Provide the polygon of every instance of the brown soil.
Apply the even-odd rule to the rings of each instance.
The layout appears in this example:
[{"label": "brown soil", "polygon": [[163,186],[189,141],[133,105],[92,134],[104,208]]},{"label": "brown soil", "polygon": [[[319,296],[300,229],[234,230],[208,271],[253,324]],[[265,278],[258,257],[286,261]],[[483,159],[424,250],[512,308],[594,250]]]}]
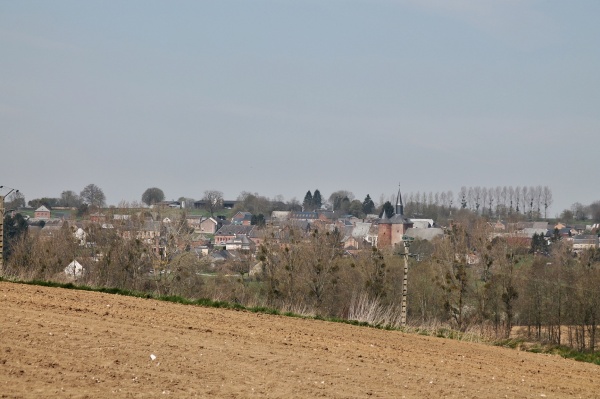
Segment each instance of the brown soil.
[{"label": "brown soil", "polygon": [[483,345],[327,322],[180,305],[151,300],[62,289],[47,288],[0,282],[0,397],[15,398],[60,397],[81,398],[116,397],[197,397],[244,398],[253,397],[424,398],[460,397],[477,398],[535,398],[600,397],[600,370],[598,366],[560,358]]}]

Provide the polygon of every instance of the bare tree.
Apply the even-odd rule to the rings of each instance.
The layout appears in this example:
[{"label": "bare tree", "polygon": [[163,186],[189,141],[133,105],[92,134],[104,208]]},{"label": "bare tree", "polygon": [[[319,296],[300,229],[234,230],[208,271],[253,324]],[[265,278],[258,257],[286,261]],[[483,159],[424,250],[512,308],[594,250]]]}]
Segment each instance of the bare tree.
[{"label": "bare tree", "polygon": [[465,230],[455,225],[450,233],[448,239],[439,242],[435,249],[434,258],[439,267],[438,275],[436,281],[438,286],[443,293],[444,308],[449,319],[454,322],[457,328],[462,331],[465,331],[467,326],[466,314],[468,307],[468,299],[472,289],[472,284],[471,273],[467,263],[469,254],[467,240],[467,235]]},{"label": "bare tree", "polygon": [[504,187],[497,187],[496,190],[497,201],[496,204],[497,213],[497,217],[500,218],[505,216],[507,212],[507,204],[508,190],[506,186],[502,186]]},{"label": "bare tree", "polygon": [[536,188],[530,185],[527,198],[527,200],[529,208],[530,219],[533,220],[534,206],[536,199]]},{"label": "bare tree", "polygon": [[514,196],[515,202],[515,211],[518,213],[520,213],[520,207],[522,194],[522,190],[520,186],[517,186],[515,189],[514,194],[516,195]]},{"label": "bare tree", "polygon": [[506,187],[503,188],[499,186],[497,186],[494,190],[494,194],[496,201],[496,216],[500,219],[501,207],[505,207],[505,201]]},{"label": "bare tree", "polygon": [[490,188],[488,191],[488,209],[489,215],[491,218],[492,214],[492,208],[494,200],[494,190]]},{"label": "bare tree", "polygon": [[597,223],[598,222],[600,222],[600,201],[596,201],[589,205],[589,209],[591,216],[592,220]]},{"label": "bare tree", "polygon": [[[488,199],[491,195],[492,193],[485,187],[484,186],[481,190],[481,198],[483,206],[482,213],[482,215],[485,214],[485,207],[488,201]],[[491,215],[491,210],[489,212]]]},{"label": "bare tree", "polygon": [[105,196],[101,188],[93,184],[89,184],[81,191],[80,196],[82,202],[91,206],[101,207],[105,207]]},{"label": "bare tree", "polygon": [[325,310],[325,300],[328,293],[331,294],[333,289],[337,283],[337,279],[336,275],[339,270],[339,260],[342,254],[340,243],[342,238],[337,231],[321,233],[316,230],[311,234],[306,254],[305,262],[302,262],[302,269],[300,278],[306,286],[310,295],[313,299],[315,309],[328,315],[331,310]]},{"label": "bare tree", "polygon": [[5,207],[8,209],[17,209],[21,207],[25,207],[25,197],[19,190],[13,192],[8,196],[6,200]]},{"label": "bare tree", "polygon": [[543,189],[541,185],[539,185],[535,187],[534,194],[534,201],[536,209],[537,217],[541,217],[541,205],[543,198]]},{"label": "bare tree", "polygon": [[547,212],[548,208],[552,205],[553,200],[552,196],[552,192],[550,188],[548,186],[544,186],[542,190],[542,199],[544,207],[544,218],[547,219]]},{"label": "bare tree", "polygon": [[472,210],[473,210],[476,202],[475,199],[475,195],[474,191],[472,187],[469,187],[467,191],[467,204],[469,209]]},{"label": "bare tree", "polygon": [[450,190],[447,192],[448,206],[451,210],[452,209],[454,200],[454,196],[453,191]]},{"label": "bare tree", "polygon": [[493,278],[492,282],[498,285],[501,293],[500,297],[503,306],[505,326],[504,331],[504,337],[509,338],[515,315],[515,302],[519,296],[515,280],[515,267],[519,260],[515,253],[515,249],[505,240],[498,240],[492,249],[494,252],[493,257],[496,262],[496,272]]},{"label": "bare tree", "polygon": [[460,207],[463,209],[467,208],[468,203],[467,198],[468,194],[467,189],[465,186],[462,186],[459,193],[460,201],[461,202]]},{"label": "bare tree", "polygon": [[79,196],[74,192],[70,190],[66,190],[61,193],[60,204],[61,206],[66,207],[77,207],[81,204],[81,200]]},{"label": "bare tree", "polygon": [[521,204],[522,212],[525,216],[527,213],[527,207],[529,195],[529,189],[527,186],[523,186],[522,188],[521,195]]},{"label": "bare tree", "polygon": [[448,208],[448,197],[446,192],[442,192],[440,195],[440,201],[442,208]]},{"label": "bare tree", "polygon": [[585,206],[582,204],[578,202],[571,204],[571,210],[576,221],[577,220],[585,220],[586,218],[586,213]]},{"label": "bare tree", "polygon": [[222,207],[223,203],[223,193],[219,191],[213,190],[206,190],[202,199],[204,202],[204,207],[210,212],[211,216],[214,216],[214,212]]},{"label": "bare tree", "polygon": [[332,206],[334,211],[339,210],[342,206],[342,204],[346,198],[349,202],[354,199],[354,195],[352,192],[345,190],[340,190],[333,192],[329,197],[328,201]]},{"label": "bare tree", "polygon": [[234,208],[234,211],[245,211],[249,212],[253,214],[270,214],[274,207],[273,202],[266,197],[262,196],[257,193],[252,193],[244,191],[240,193],[237,199],[238,202]]},{"label": "bare tree", "polygon": [[481,187],[478,186],[473,189],[474,196],[475,208],[475,209],[477,213],[479,212],[479,208],[481,205],[482,194],[482,190]]}]

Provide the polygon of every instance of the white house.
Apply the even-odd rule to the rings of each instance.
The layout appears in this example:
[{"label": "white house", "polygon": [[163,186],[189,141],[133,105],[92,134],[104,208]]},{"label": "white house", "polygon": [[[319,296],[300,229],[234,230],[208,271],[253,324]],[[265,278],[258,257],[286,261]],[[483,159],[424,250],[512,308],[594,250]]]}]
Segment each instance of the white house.
[{"label": "white house", "polygon": [[71,278],[75,279],[80,278],[83,274],[83,267],[77,260],[73,260],[64,270],[65,275],[66,275]]}]

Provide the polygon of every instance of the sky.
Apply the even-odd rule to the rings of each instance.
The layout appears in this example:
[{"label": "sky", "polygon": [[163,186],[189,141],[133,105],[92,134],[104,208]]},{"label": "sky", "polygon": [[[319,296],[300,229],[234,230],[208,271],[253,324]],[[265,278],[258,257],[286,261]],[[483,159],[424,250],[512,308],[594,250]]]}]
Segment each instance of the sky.
[{"label": "sky", "polygon": [[587,204],[600,199],[598,178],[600,139],[600,2],[596,0],[325,0],[63,1],[0,0],[0,185],[19,189],[27,198],[58,197],[65,189],[78,193],[91,182],[103,190],[109,205],[138,200],[148,187],[162,188],[168,200],[186,197],[200,199],[206,190],[222,190],[226,199],[235,199],[242,191],[302,200],[307,191],[318,189],[325,199],[336,190],[349,190],[361,201],[368,193],[375,200],[393,195],[401,182],[403,192],[459,191],[461,186],[550,186],[554,200],[548,214],[556,215],[575,202]]}]

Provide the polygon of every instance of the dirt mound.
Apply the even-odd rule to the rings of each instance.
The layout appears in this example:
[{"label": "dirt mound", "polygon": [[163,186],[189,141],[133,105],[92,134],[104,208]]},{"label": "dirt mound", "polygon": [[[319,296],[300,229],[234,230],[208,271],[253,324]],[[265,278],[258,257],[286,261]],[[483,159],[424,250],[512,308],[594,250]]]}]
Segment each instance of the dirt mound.
[{"label": "dirt mound", "polygon": [[13,284],[0,282],[0,397],[217,397],[233,398],[262,397],[416,398],[431,397],[509,398],[524,397],[531,398],[598,397],[598,366],[546,355],[540,355],[495,347],[327,322],[180,305],[151,300],[88,292]]}]

